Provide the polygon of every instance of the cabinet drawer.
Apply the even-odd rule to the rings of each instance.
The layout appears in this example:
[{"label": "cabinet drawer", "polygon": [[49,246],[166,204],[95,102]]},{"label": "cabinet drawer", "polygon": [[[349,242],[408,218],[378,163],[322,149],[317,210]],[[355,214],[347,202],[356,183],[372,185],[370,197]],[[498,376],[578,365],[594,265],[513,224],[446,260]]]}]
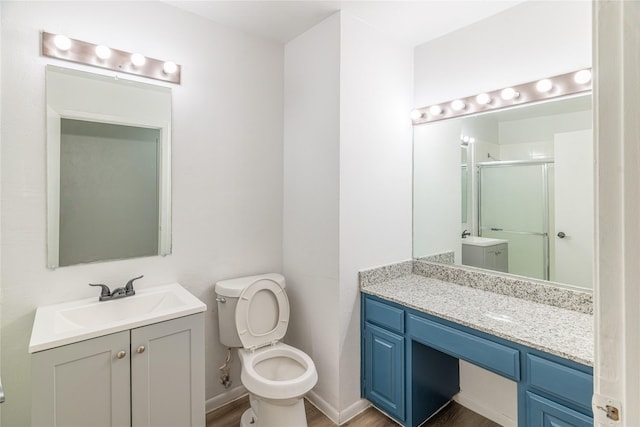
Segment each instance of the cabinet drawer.
[{"label": "cabinet drawer", "polygon": [[404,310],[376,301],[366,296],[365,303],[365,319],[366,321],[402,334],[404,333]]},{"label": "cabinet drawer", "polygon": [[580,371],[534,355],[528,355],[528,374],[530,385],[564,400],[588,409],[591,409],[591,402],[593,391],[593,376]]},{"label": "cabinet drawer", "polygon": [[412,338],[436,349],[478,365],[508,378],[518,381],[520,377],[519,351],[515,349],[434,322],[409,314],[407,329]]},{"label": "cabinet drawer", "polygon": [[593,427],[593,418],[578,412],[530,392],[526,392],[527,426],[538,426],[579,427]]}]

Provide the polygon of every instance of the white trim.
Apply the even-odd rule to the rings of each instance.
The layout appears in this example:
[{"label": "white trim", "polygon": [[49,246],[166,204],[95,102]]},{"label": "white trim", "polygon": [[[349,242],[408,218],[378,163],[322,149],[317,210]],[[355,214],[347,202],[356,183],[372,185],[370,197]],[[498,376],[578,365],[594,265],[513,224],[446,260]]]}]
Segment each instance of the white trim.
[{"label": "white trim", "polygon": [[[640,397],[639,368],[640,348],[638,305],[640,300],[640,272],[638,268],[640,229],[640,198],[638,190],[640,151],[637,144],[640,139],[640,101],[637,96],[640,86],[640,65],[637,60],[640,38],[636,30],[640,24],[640,9],[636,2],[606,0],[593,2],[594,66],[594,120],[596,159],[596,280],[594,284],[594,307],[596,348],[594,366],[594,426],[636,426],[640,416],[638,401]],[[607,402],[618,404],[620,420],[616,422],[606,417],[606,413],[598,407]]]},{"label": "white trim", "polygon": [[307,400],[315,406],[319,410],[331,420],[334,424],[338,424],[339,416],[339,412],[333,406],[328,403],[318,395],[315,391],[311,390],[306,396]]},{"label": "white trim", "polygon": [[350,420],[371,406],[370,402],[365,399],[360,399],[342,411],[339,411],[320,397],[317,393],[312,390],[305,396],[309,403],[310,403],[331,420],[334,424],[341,425]]},{"label": "white trim", "polygon": [[212,398],[207,400],[205,404],[205,411],[207,414],[223,406],[241,398],[242,398],[248,394],[246,388],[242,385],[234,388],[217,395]]},{"label": "white trim", "polygon": [[360,399],[355,402],[344,410],[340,412],[339,421],[339,426],[347,422],[367,409],[371,406],[370,402],[365,399]]}]

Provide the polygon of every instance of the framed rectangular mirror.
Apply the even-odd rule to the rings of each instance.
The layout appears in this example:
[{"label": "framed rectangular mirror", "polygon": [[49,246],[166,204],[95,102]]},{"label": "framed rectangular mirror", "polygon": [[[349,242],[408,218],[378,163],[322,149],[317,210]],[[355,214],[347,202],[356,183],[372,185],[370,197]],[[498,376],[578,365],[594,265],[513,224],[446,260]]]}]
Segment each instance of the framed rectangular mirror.
[{"label": "framed rectangular mirror", "polygon": [[443,253],[451,253],[454,263],[591,289],[594,239],[594,170],[591,97],[590,93],[414,126],[414,223],[413,248],[414,258],[441,259]]},{"label": "framed rectangular mirror", "polygon": [[150,256],[171,254],[171,92],[170,88],[47,65],[46,74],[47,118],[47,267],[53,268],[83,263]]}]

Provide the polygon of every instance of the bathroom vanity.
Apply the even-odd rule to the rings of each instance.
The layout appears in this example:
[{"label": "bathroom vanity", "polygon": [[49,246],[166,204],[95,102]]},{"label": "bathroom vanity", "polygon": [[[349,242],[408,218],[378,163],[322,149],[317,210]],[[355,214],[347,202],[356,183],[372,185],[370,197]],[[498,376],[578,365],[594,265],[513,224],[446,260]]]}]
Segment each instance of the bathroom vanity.
[{"label": "bathroom vanity", "polygon": [[508,272],[508,241],[503,239],[497,239],[474,236],[470,236],[462,239],[462,264],[465,265],[504,272]]},{"label": "bathroom vanity", "polygon": [[113,426],[117,425],[146,426],[170,425],[181,426],[205,426],[204,389],[204,315],[205,305],[178,284],[138,291],[133,297],[99,303],[97,298],[39,308],[36,314],[30,347],[32,372],[32,426]]},{"label": "bathroom vanity", "polygon": [[[426,276],[425,272],[408,265],[395,270],[383,272],[378,279],[361,279],[362,302],[362,395],[383,411],[405,426],[417,427],[449,401],[459,390],[459,359],[465,360],[517,383],[518,426],[560,425],[585,427],[593,425],[591,402],[592,393],[593,333],[592,318],[582,293],[552,289],[564,297],[561,308],[534,301],[545,297],[541,288],[533,288],[516,297],[505,291],[505,280],[490,292],[487,287],[471,280],[468,287]],[[451,267],[454,276],[464,270]],[[442,273],[447,267],[434,267]],[[429,263],[422,263],[420,267],[429,267]]]}]

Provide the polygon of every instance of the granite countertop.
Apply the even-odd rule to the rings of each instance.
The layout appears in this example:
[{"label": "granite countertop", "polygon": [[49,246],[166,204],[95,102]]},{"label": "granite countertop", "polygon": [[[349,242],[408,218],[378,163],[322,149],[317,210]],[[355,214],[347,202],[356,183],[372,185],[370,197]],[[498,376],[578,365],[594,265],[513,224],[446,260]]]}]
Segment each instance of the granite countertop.
[{"label": "granite countertop", "polygon": [[360,288],[362,292],[429,314],[542,351],[586,365],[593,366],[594,350],[593,315],[541,303],[448,282],[411,273]]}]

